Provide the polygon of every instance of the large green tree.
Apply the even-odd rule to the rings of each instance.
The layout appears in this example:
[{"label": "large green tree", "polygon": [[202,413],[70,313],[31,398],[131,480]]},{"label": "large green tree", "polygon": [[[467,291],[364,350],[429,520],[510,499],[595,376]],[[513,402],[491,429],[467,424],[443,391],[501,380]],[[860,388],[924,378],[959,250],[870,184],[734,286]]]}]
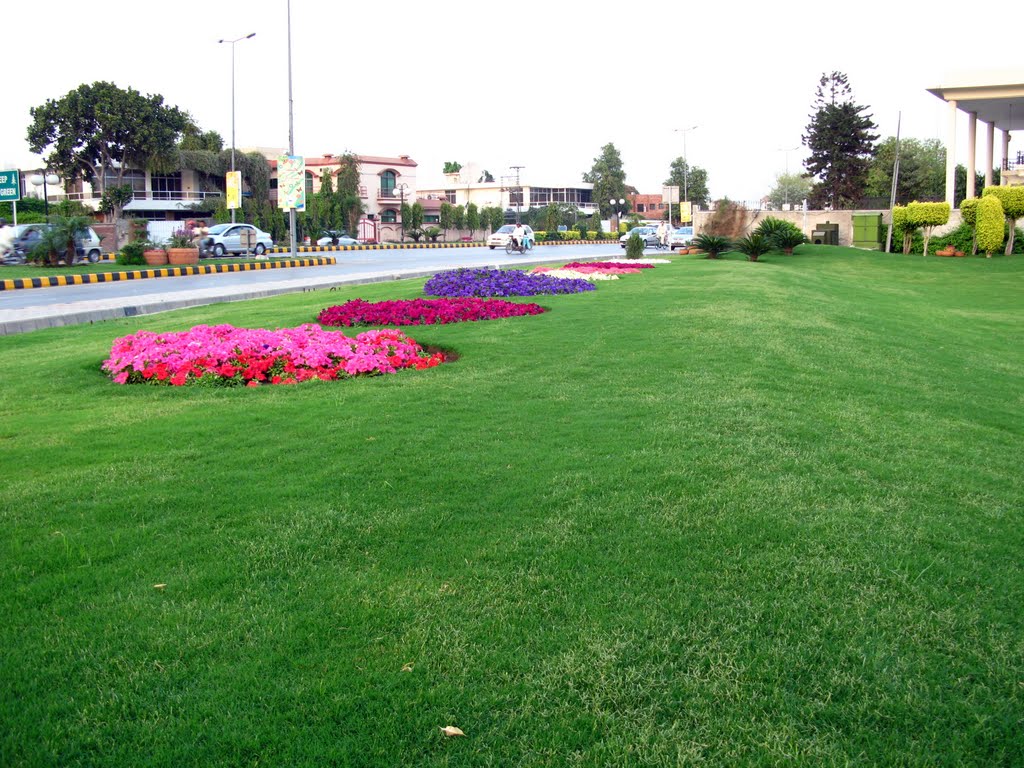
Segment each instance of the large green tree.
[{"label": "large green tree", "polygon": [[783,210],[785,205],[801,205],[804,200],[809,198],[812,184],[809,178],[801,174],[781,173],[776,176],[776,183],[768,195],[769,202],[774,210]]},{"label": "large green tree", "polygon": [[[942,142],[936,139],[919,140],[912,138],[901,138],[899,142],[899,176],[897,186],[897,202],[904,205],[913,201],[935,201],[944,199],[946,150]],[[891,193],[892,176],[896,150],[896,137],[888,137],[877,145],[867,173],[865,191],[866,196],[888,198]]]},{"label": "large green tree", "polygon": [[802,140],[809,150],[809,156],[803,161],[809,175],[818,179],[812,187],[810,205],[816,208],[830,207],[835,209],[853,206],[864,196],[869,166],[877,136],[872,132],[876,127],[869,114],[865,114],[867,107],[855,103],[845,74],[834,71],[821,76],[812,108],[814,110]]},{"label": "large green tree", "polygon": [[[175,107],[166,106],[161,95],[143,95],[131,88],[122,89],[110,82],[96,82],[90,85],[84,84],[60,98],[30,109],[31,122],[26,133],[30,150],[45,157],[47,166],[56,170],[67,180],[81,179],[91,184],[101,197],[109,186],[123,186],[123,175],[129,169],[176,170],[178,137],[193,124],[187,113]],[[115,220],[121,216],[122,205],[114,203],[109,209]]]},{"label": "large green tree", "polygon": [[594,163],[591,170],[583,175],[583,181],[594,184],[592,201],[597,205],[604,216],[611,216],[614,211],[608,200],[626,198],[625,174],[620,153],[613,143],[609,143],[602,147],[600,155],[594,159]]},{"label": "large green tree", "polygon": [[673,160],[670,166],[670,174],[664,185],[674,185],[679,187],[680,200],[687,200],[702,207],[707,207],[710,199],[707,182],[708,175],[706,170],[698,166],[692,166],[681,156]]}]

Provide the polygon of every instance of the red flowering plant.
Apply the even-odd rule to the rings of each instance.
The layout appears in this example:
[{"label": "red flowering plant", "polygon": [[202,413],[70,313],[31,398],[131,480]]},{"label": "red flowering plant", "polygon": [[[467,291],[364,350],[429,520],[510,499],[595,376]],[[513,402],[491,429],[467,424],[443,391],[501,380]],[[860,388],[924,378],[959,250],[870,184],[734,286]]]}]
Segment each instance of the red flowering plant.
[{"label": "red flowering plant", "polygon": [[257,386],[261,384],[293,384],[313,379],[332,380],[353,376],[392,373],[405,368],[423,369],[436,366],[445,361],[444,354],[427,352],[413,340],[397,330],[368,331],[351,338],[335,332],[326,331],[313,323],[297,327],[273,330],[236,328],[229,325],[197,326],[185,332],[160,334],[142,331],[114,340],[109,358],[100,366],[118,384],[141,383],[176,386],[195,385],[218,386]]},{"label": "red flowering plant", "polygon": [[425,299],[384,301],[373,303],[358,299],[323,309],[316,320],[323,326],[377,325],[429,325],[484,320],[540,314],[547,310],[534,303],[518,303],[495,299],[484,299],[472,297]]}]

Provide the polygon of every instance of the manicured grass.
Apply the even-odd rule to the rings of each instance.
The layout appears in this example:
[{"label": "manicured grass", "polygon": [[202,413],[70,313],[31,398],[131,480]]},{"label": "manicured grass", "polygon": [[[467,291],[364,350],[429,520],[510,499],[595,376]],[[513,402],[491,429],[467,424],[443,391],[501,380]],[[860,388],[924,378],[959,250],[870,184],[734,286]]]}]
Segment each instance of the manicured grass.
[{"label": "manicured grass", "polygon": [[[760,263],[689,256],[582,294],[538,299],[552,311],[533,317],[406,329],[418,342],[456,349],[459,361],[427,371],[325,384],[229,390],[114,387],[97,371],[114,337],[139,329],[180,330],[202,322],[273,327],[310,322],[323,307],[350,299],[416,298],[423,280],[315,292],[0,338],[0,484],[1,568],[0,765],[532,766],[711,765],[1020,765],[1024,742],[1024,259],[928,259],[807,246],[790,258],[771,253]],[[438,729],[450,724],[468,736],[446,739]]]},{"label": "manicured grass", "polygon": [[[7,265],[0,267],[0,279],[10,279],[44,277],[63,275],[86,274],[143,270],[160,268],[146,265],[128,266],[121,265],[114,261],[101,261],[103,262],[77,264],[70,267],[62,265],[55,267],[47,267],[31,265]],[[232,257],[201,259],[198,266],[224,264],[258,263],[255,259],[251,258]],[[278,261],[290,259],[290,254],[286,256],[268,256],[268,260]],[[298,258],[316,258],[321,254],[300,254]]]}]

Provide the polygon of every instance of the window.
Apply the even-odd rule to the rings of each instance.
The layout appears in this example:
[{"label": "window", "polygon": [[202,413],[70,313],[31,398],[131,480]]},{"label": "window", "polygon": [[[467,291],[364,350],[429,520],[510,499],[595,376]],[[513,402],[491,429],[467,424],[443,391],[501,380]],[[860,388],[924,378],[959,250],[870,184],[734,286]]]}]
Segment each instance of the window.
[{"label": "window", "polygon": [[[145,173],[142,171],[130,170],[126,170],[123,174],[120,184],[126,184],[131,186],[132,190],[135,194],[140,195],[145,192],[146,187],[145,182]],[[104,178],[105,188],[108,189],[118,184],[116,173],[113,173],[108,171]]]},{"label": "window", "polygon": [[514,188],[509,190],[509,203],[510,207],[519,206],[523,205],[523,192],[522,188]]},{"label": "window", "polygon": [[424,223],[439,223],[440,219],[438,214],[424,214],[423,219]]},{"label": "window", "polygon": [[552,201],[552,188],[531,187],[530,194],[530,201],[531,207],[536,206],[544,206],[549,205]]},{"label": "window", "polygon": [[181,174],[179,171],[171,174],[161,175],[154,174],[151,179],[153,199],[160,200],[179,199],[182,193]]},{"label": "window", "polygon": [[396,186],[396,172],[388,170],[390,171],[385,171],[380,174],[380,191],[382,197],[394,197],[395,195],[394,190]]},{"label": "window", "polygon": [[393,209],[384,209],[381,213],[381,223],[397,223],[397,212]]},{"label": "window", "polygon": [[456,204],[456,190],[446,190],[445,193],[446,201],[450,204]]},{"label": "window", "polygon": [[307,198],[310,197],[314,194],[313,190],[313,186],[314,176],[312,172],[306,170],[305,175],[305,193]]}]

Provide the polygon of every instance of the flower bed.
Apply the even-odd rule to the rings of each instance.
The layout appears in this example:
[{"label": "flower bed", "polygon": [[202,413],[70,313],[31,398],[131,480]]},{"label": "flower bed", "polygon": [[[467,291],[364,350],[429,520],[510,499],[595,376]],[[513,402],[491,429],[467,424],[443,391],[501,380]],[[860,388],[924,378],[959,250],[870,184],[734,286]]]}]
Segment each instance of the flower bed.
[{"label": "flower bed", "polygon": [[523,304],[495,299],[465,298],[422,299],[386,301],[373,303],[358,299],[324,309],[316,319],[320,324],[328,326],[377,325],[418,325],[445,324],[466,321],[475,321],[540,314],[547,310],[535,303]]},{"label": "flower bed", "polygon": [[424,369],[438,365],[445,360],[443,353],[427,353],[415,341],[396,330],[367,331],[352,338],[322,329],[313,323],[297,327],[273,330],[236,328],[229,325],[197,326],[185,332],[159,334],[142,331],[114,340],[110,356],[101,366],[118,384],[143,383],[177,386],[200,384],[211,386],[256,386],[260,384],[292,384],[312,379],[331,380],[352,376],[392,373],[404,368]]},{"label": "flower bed", "polygon": [[590,281],[578,279],[565,279],[530,273],[518,270],[495,270],[462,268],[437,273],[424,285],[424,292],[429,295],[442,296],[481,297],[506,296],[530,296],[546,294],[569,294],[595,290],[595,286]]},{"label": "flower bed", "polygon": [[593,268],[612,269],[653,269],[655,265],[637,260],[636,261],[618,262],[613,261],[605,262],[573,262],[563,265],[563,269]]},{"label": "flower bed", "polygon": [[[573,279],[584,279],[592,281],[603,280],[615,280],[619,279],[619,275],[600,270],[566,269],[562,268],[542,267],[535,267],[531,272],[547,275],[553,277]],[[629,270],[632,272],[638,272],[638,270]]]}]

